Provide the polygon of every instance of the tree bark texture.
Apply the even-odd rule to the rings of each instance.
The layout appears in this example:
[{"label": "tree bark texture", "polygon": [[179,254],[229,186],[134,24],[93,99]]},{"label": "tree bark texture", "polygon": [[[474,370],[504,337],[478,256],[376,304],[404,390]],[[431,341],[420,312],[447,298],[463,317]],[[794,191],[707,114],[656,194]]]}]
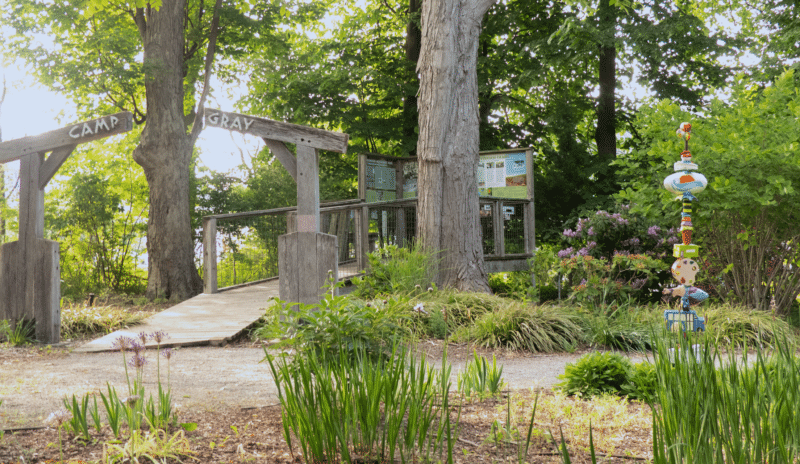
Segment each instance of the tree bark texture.
[{"label": "tree bark texture", "polygon": [[185,0],[165,1],[157,11],[148,8],[138,21],[144,45],[145,84],[147,107],[147,120],[139,144],[134,151],[133,158],[144,170],[149,188],[150,199],[147,240],[148,262],[148,276],[147,297],[182,300],[202,292],[202,283],[194,263],[193,237],[190,222],[190,207],[189,198],[192,144],[186,129],[183,108],[183,72],[184,18]]},{"label": "tree bark texture", "polygon": [[603,42],[599,45],[599,94],[597,110],[597,123],[595,137],[599,157],[604,161],[613,161],[616,156],[616,124],[615,101],[616,73],[616,50],[613,42],[616,24],[616,14],[615,7],[611,6],[609,0],[602,0],[598,11],[599,19],[599,28],[604,38]]},{"label": "tree bark texture", "polygon": [[481,231],[479,221],[479,200],[477,184],[477,167],[479,159],[479,120],[477,74],[478,43],[482,17],[495,0],[425,0],[422,7],[422,45],[418,69],[421,78],[419,104],[419,138],[417,148],[419,163],[418,220],[418,239],[424,250],[441,251],[438,278],[439,285],[462,290],[489,291],[487,274],[484,266]]}]

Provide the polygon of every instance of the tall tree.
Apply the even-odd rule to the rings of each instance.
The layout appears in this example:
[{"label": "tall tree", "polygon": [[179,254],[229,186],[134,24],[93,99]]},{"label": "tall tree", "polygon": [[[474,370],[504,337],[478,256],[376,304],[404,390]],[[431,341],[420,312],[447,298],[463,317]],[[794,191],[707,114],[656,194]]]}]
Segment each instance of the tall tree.
[{"label": "tall tree", "polygon": [[419,161],[417,238],[424,249],[442,252],[438,280],[445,286],[466,290],[488,291],[488,280],[483,258],[481,230],[479,224],[479,198],[477,188],[477,170],[479,146],[479,116],[477,70],[478,48],[482,18],[496,0],[425,0],[422,7],[422,45],[418,67],[420,77],[418,157]]},{"label": "tall tree", "polygon": [[[277,6],[259,2],[245,2],[240,7],[250,9],[247,13],[219,0],[177,0],[166,2],[137,0],[110,2],[99,0],[57,1],[47,5],[29,0],[10,0],[0,22],[13,30],[14,34],[3,41],[3,48],[30,63],[41,81],[52,89],[72,95],[82,114],[94,115],[116,109],[132,110],[137,124],[145,124],[139,144],[133,153],[134,160],[143,167],[149,187],[150,205],[148,219],[148,279],[147,296],[183,299],[202,291],[202,283],[195,267],[192,230],[190,223],[190,181],[193,177],[191,160],[194,144],[201,127],[202,101],[209,88],[210,67],[215,51],[215,34],[219,31],[219,49],[230,61],[251,52],[255,45],[271,40]],[[37,34],[48,37],[48,41],[36,41]],[[220,21],[219,30],[213,25],[218,13]]]}]

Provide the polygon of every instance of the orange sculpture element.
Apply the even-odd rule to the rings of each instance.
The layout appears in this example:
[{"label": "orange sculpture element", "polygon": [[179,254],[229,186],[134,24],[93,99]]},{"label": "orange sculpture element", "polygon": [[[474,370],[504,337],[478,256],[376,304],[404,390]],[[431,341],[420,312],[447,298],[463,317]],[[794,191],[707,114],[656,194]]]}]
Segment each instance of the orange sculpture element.
[{"label": "orange sculpture element", "polygon": [[684,175],[679,178],[681,184],[687,183],[695,181],[695,179],[693,176],[689,175]]},{"label": "orange sculpture element", "polygon": [[684,230],[681,232],[682,236],[682,240],[684,245],[690,245],[691,243],[692,234],[692,230]]},{"label": "orange sculpture element", "polygon": [[691,124],[689,123],[683,123],[682,127],[683,131],[688,132],[692,131],[691,130]]}]

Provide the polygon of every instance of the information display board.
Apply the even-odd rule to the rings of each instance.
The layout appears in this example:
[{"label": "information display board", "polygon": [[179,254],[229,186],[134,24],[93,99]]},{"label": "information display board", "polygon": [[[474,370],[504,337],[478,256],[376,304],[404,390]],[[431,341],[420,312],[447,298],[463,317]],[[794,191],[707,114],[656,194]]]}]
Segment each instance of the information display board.
[{"label": "information display board", "polygon": [[481,196],[488,196],[508,198],[528,198],[527,183],[527,159],[525,150],[517,153],[508,153],[480,155],[480,159],[478,167],[478,187]]}]

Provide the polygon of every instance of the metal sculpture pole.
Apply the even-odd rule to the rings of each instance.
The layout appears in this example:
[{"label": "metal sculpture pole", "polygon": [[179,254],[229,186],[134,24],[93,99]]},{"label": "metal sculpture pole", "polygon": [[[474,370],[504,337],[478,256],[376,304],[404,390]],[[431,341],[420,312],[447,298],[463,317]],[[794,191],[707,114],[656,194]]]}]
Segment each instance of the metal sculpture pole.
[{"label": "metal sculpture pole", "polygon": [[681,297],[681,311],[667,310],[664,315],[668,328],[675,330],[688,330],[692,331],[705,330],[705,320],[690,309],[693,304],[697,304],[708,298],[708,294],[694,285],[700,266],[696,259],[699,255],[699,246],[691,243],[694,227],[692,221],[692,203],[697,200],[696,196],[704,190],[708,182],[704,175],[697,172],[698,166],[692,162],[692,156],[688,146],[691,135],[691,123],[683,122],[677,131],[677,136],[684,141],[684,150],[681,154],[681,159],[673,164],[674,172],[664,180],[664,187],[682,201],[680,232],[682,243],[674,245],[673,254],[676,259],[671,268],[672,274],[679,284],[676,288],[664,290],[667,294]]}]

